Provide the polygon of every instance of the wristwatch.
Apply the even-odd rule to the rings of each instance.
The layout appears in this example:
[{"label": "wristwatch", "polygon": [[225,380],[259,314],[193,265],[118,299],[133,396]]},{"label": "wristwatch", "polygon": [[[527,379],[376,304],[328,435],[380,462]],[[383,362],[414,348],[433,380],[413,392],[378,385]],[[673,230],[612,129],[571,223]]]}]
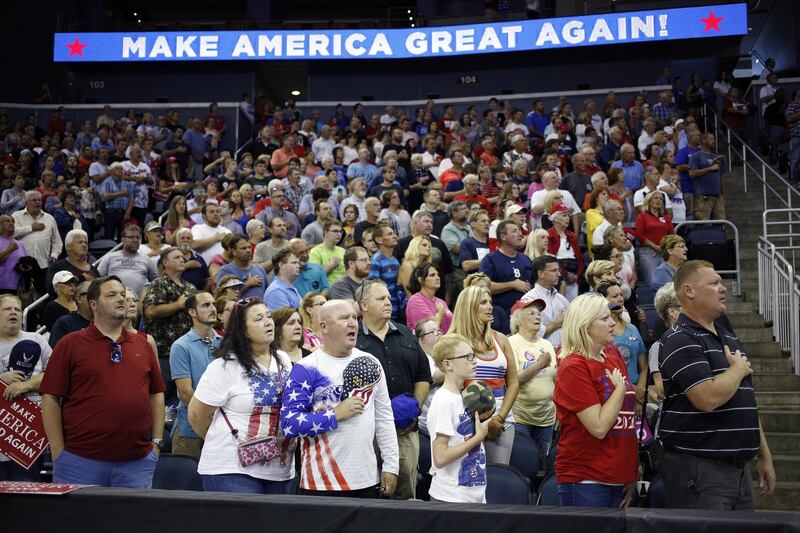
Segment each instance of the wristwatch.
[{"label": "wristwatch", "polygon": [[152,441],[151,442],[157,446],[159,450],[161,449],[163,445],[164,439],[152,439]]}]

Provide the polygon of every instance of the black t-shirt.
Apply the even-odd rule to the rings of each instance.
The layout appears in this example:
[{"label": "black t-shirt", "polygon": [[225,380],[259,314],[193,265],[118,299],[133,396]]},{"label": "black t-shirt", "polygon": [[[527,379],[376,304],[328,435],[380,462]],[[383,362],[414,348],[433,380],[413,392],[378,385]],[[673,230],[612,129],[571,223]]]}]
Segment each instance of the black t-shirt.
[{"label": "black t-shirt", "polygon": [[356,347],[376,357],[380,362],[387,377],[387,385],[390,398],[406,393],[414,394],[414,384],[418,382],[432,382],[429,363],[426,355],[413,333],[405,326],[390,321],[388,330],[383,341],[367,329],[363,321],[360,325]]},{"label": "black t-shirt", "polygon": [[45,307],[42,316],[42,323],[48,330],[52,330],[55,323],[59,318],[70,313],[71,311],[63,306],[55,300],[48,303]]},{"label": "black t-shirt", "polygon": [[729,367],[723,347],[727,346],[732,353],[739,349],[743,355],[747,355],[746,348],[736,337],[717,322],[715,326],[717,333],[711,332],[681,313],[673,328],[665,333],[661,340],[659,360],[665,395],[661,425],[661,438],[665,449],[698,456],[745,462],[756,456],[760,446],[759,420],[752,377],[748,376],[742,380],[737,390],[729,401],[710,412],[702,412],[693,405],[686,394],[689,389],[722,373]]}]

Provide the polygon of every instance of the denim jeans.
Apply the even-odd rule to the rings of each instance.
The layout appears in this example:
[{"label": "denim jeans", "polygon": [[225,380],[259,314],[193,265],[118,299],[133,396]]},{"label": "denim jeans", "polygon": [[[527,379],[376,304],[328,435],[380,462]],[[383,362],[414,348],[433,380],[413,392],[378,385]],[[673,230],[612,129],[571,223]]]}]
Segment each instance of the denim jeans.
[{"label": "denim jeans", "polygon": [[565,483],[558,485],[559,500],[561,506],[582,507],[595,507],[618,508],[624,497],[624,485],[606,485],[598,483]]},{"label": "denim jeans", "polygon": [[790,141],[790,146],[791,148],[789,156],[790,164],[790,180],[796,182],[800,181],[800,137],[792,137]]},{"label": "denim jeans", "polygon": [[100,461],[82,457],[64,450],[53,463],[53,483],[92,484],[106,487],[151,488],[153,476],[158,460],[156,453],[152,451],[142,458],[136,460],[117,462]]},{"label": "denim jeans", "polygon": [[216,475],[201,475],[202,482],[204,491],[241,493],[264,494],[286,494],[290,481],[276,481],[260,479],[243,474],[218,474]]},{"label": "denim jeans", "polygon": [[[515,423],[516,431],[529,436],[534,440],[539,448],[540,456],[540,460],[544,459],[548,454],[554,431],[554,426],[535,426],[518,423]],[[545,465],[542,461],[541,466]]]}]

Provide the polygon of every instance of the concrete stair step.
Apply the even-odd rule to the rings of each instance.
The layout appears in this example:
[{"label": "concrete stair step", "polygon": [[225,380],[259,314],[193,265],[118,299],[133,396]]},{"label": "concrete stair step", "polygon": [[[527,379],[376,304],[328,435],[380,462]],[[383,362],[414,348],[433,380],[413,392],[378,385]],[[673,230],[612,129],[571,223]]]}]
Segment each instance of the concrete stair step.
[{"label": "concrete stair step", "polygon": [[757,358],[764,357],[773,358],[782,356],[782,352],[779,344],[775,342],[770,341],[768,342],[745,342],[747,353],[749,358]]},{"label": "concrete stair step", "polygon": [[756,499],[756,509],[761,510],[788,511],[796,511],[800,510],[800,482],[796,481],[778,481],[776,485],[776,489],[774,493],[767,497],[761,495],[761,491],[757,487],[757,479],[754,479]]},{"label": "concrete stair step", "polygon": [[[767,432],[783,432],[800,433],[800,410],[761,410],[760,408],[759,413],[763,429]],[[760,390],[757,386],[755,390]]]},{"label": "concrete stair step", "polygon": [[773,336],[771,328],[760,327],[762,328],[737,328],[736,333],[739,339],[744,343],[747,348],[752,343],[773,342]]},{"label": "concrete stair step", "polygon": [[800,455],[800,433],[791,433],[765,432],[765,436],[767,440],[770,450],[773,455]]},{"label": "concrete stair step", "polygon": [[754,389],[759,392],[770,392],[791,391],[800,392],[800,377],[790,373],[753,373]]},{"label": "concrete stair step", "polygon": [[776,357],[772,358],[766,357],[764,358],[753,358],[749,359],[754,373],[756,376],[764,374],[791,374],[792,370],[792,363],[790,358],[786,357]]},{"label": "concrete stair step", "polygon": [[[778,479],[784,482],[800,482],[800,456],[792,455],[777,455],[773,453],[773,463]],[[751,469],[756,487],[758,482],[757,478],[756,461],[751,462]],[[793,503],[799,505],[800,499]]]},{"label": "concrete stair step", "polygon": [[758,307],[756,303],[752,301],[743,301],[740,299],[730,298],[726,296],[726,313],[758,313]]},{"label": "concrete stair step", "polygon": [[760,328],[764,327],[764,320],[762,316],[751,311],[742,311],[730,312],[730,310],[727,314],[737,332],[741,328]]},{"label": "concrete stair step", "polygon": [[775,391],[771,392],[756,392],[757,404],[759,409],[774,410],[786,409],[793,410],[800,410],[800,394],[795,391]]}]

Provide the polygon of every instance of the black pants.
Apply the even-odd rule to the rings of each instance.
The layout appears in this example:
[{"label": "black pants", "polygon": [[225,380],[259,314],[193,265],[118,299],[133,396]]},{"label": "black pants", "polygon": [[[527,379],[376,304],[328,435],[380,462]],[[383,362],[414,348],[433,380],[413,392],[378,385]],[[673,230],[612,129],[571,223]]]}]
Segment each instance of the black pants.
[{"label": "black pants", "polygon": [[125,211],[121,209],[106,209],[104,212],[104,238],[118,241],[121,240],[121,232],[123,219]]},{"label": "black pants", "polygon": [[136,223],[139,227],[143,229],[145,225],[145,220],[148,212],[147,208],[132,207],[132,213],[131,211],[132,217],[136,219]]},{"label": "black pants", "polygon": [[172,378],[169,357],[159,357],[159,364],[162,376],[165,386],[164,397],[165,401],[165,405],[177,404],[177,388]]},{"label": "black pants", "polygon": [[670,508],[753,511],[755,505],[752,479],[749,466],[746,462],[736,463],[721,460],[704,458],[665,450],[663,455],[661,473],[664,480],[666,507]]}]

